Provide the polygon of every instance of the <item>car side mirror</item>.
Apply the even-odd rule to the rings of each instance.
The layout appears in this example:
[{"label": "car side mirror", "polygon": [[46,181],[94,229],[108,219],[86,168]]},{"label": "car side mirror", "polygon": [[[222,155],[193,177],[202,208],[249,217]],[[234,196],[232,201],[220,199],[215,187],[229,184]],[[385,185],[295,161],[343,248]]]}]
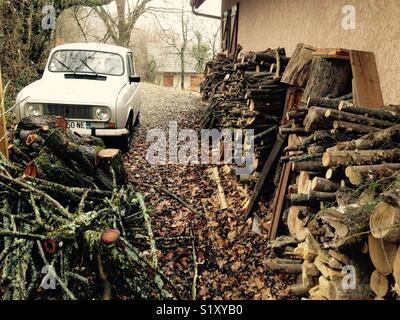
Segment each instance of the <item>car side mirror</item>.
[{"label": "car side mirror", "polygon": [[42,77],[44,73],[44,69],[38,68],[37,71],[38,76]]},{"label": "car side mirror", "polygon": [[139,76],[129,76],[129,79],[130,83],[140,83],[141,81],[141,77]]}]

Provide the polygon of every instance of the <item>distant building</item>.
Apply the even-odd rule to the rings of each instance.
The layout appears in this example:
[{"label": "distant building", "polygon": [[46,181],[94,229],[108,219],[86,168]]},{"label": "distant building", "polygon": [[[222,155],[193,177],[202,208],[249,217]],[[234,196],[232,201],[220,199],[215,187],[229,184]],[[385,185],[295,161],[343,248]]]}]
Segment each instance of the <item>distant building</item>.
[{"label": "distant building", "polygon": [[[155,64],[155,82],[160,85],[167,87],[175,88],[179,89],[181,86],[181,65],[180,58],[175,49],[167,45],[158,42],[156,43],[150,43],[147,45],[148,57],[149,61],[153,61]],[[184,86],[186,90],[200,91],[200,85],[203,79],[202,73],[197,72],[196,67],[196,60],[191,56],[189,50],[185,57],[185,69]]]}]

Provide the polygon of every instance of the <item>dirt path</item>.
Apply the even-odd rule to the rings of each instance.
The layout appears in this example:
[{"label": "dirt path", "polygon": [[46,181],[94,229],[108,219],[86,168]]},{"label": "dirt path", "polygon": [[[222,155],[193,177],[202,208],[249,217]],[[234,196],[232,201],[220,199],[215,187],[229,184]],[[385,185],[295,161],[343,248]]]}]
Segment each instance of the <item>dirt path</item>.
[{"label": "dirt path", "polygon": [[[184,299],[190,299],[194,295],[199,299],[270,299],[282,294],[282,290],[287,278],[279,278],[267,272],[265,268],[265,261],[267,257],[267,242],[264,237],[254,234],[251,230],[251,221],[243,221],[243,202],[246,198],[246,189],[238,184],[232,174],[221,172],[221,180],[228,198],[229,210],[219,211],[218,202],[213,195],[216,188],[208,177],[207,166],[201,165],[186,166],[180,165],[150,165],[146,160],[145,156],[149,145],[146,141],[146,132],[150,129],[159,128],[168,133],[168,121],[177,121],[179,129],[198,129],[202,116],[202,108],[198,95],[180,92],[156,86],[143,84],[143,102],[141,114],[141,125],[133,142],[131,150],[125,157],[127,167],[131,178],[171,191],[188,203],[200,213],[198,216],[168,196],[162,195],[153,188],[138,187],[146,196],[146,202],[151,211],[152,222],[157,245],[159,264],[167,275],[175,284]],[[191,239],[191,230],[193,230],[198,273],[195,292],[193,289],[194,267],[193,243]]]}]

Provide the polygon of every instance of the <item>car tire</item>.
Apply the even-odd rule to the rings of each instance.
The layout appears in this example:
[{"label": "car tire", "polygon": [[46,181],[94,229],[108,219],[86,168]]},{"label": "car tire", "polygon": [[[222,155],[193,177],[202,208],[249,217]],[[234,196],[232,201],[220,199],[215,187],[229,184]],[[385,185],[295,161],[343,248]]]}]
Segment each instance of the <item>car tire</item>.
[{"label": "car tire", "polygon": [[134,128],[132,121],[132,118],[129,118],[126,128],[127,129],[129,133],[120,137],[119,140],[119,142],[120,148],[123,153],[125,153],[129,152],[133,136]]},{"label": "car tire", "polygon": [[136,118],[134,125],[134,127],[136,127],[140,126],[140,111],[139,111]]}]

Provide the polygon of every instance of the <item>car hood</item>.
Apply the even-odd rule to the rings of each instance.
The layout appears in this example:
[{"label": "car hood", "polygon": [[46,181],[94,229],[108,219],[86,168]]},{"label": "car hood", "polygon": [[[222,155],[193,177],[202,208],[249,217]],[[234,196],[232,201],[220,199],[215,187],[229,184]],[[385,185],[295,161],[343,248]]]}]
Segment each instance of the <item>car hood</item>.
[{"label": "car hood", "polygon": [[82,79],[66,79],[51,79],[51,81],[47,79],[42,79],[35,82],[24,88],[21,92],[19,96],[21,100],[27,98],[27,101],[41,103],[52,103],[75,104],[84,104],[107,105],[111,107],[114,107],[119,93],[124,86],[120,81],[109,81],[108,79],[105,81]]}]

